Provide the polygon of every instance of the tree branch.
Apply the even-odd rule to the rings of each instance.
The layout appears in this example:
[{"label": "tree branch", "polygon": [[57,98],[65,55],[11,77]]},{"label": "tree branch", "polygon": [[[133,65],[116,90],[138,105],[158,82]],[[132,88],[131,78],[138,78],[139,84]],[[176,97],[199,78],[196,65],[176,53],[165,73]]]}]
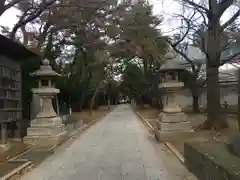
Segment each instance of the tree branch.
[{"label": "tree branch", "polygon": [[167,41],[174,50],[175,51],[179,54],[190,64],[193,71],[195,71],[195,66],[193,62],[185,53],[180,50],[173,44],[172,43],[170,40],[167,40]]},{"label": "tree branch", "polygon": [[191,21],[194,16],[196,13],[195,11],[193,14],[189,19],[181,15],[178,16],[181,16],[186,23],[187,25],[187,29],[183,36],[176,42],[172,45],[175,46],[176,46],[182,42],[186,37],[190,31],[191,25]]},{"label": "tree branch", "polygon": [[240,15],[240,8],[230,19],[221,26],[220,31],[223,32],[226,27],[227,27],[235,21]]},{"label": "tree branch", "polygon": [[48,22],[46,22],[43,28],[43,31],[39,34],[37,48],[41,48],[48,34],[48,31],[51,26],[52,25]]},{"label": "tree branch", "polygon": [[193,1],[189,0],[181,0],[186,3],[187,3],[192,6],[194,7],[202,10],[205,11],[206,14],[208,12],[208,9],[205,7],[198,4]]},{"label": "tree branch", "polygon": [[[13,39],[15,38],[15,35],[17,31],[20,27],[24,26],[28,23],[34,20],[41,15],[44,10],[49,6],[55,3],[56,1],[57,0],[52,0],[48,2],[44,1],[45,2],[41,3],[39,7],[36,11],[36,12],[31,13],[27,18],[26,16],[22,18],[21,18],[15,26],[14,26],[10,35],[10,38]],[[23,13],[26,14],[26,13],[27,12]],[[26,19],[24,18],[26,17]]]},{"label": "tree branch", "polygon": [[200,84],[199,86],[202,87],[205,85],[206,85],[207,81],[207,79],[205,80],[201,83]]},{"label": "tree branch", "polygon": [[206,27],[208,22],[208,20],[207,22],[206,13],[198,9],[196,10],[199,12],[203,19],[203,23]]},{"label": "tree branch", "polygon": [[170,45],[176,53],[180,54],[191,66],[193,72],[194,71],[195,73],[196,69],[194,62],[185,54],[187,53],[185,53],[179,49],[178,48],[177,46],[186,38],[190,31],[192,27],[191,25],[191,21],[195,15],[196,13],[196,11],[194,11],[192,15],[191,14],[190,18],[185,17],[181,15],[178,16],[181,16],[186,23],[187,25],[187,29],[183,36],[176,42],[175,43],[171,42],[172,41],[167,38],[166,39],[167,43],[170,44]]}]

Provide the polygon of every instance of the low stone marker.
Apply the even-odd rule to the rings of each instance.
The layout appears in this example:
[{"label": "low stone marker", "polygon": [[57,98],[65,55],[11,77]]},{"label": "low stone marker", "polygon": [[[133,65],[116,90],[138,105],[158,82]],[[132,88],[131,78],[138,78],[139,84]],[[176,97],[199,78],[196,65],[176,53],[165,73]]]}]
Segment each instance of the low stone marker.
[{"label": "low stone marker", "polygon": [[31,122],[30,126],[27,130],[27,136],[24,137],[24,143],[31,148],[45,149],[54,147],[62,142],[66,137],[67,132],[61,118],[56,113],[53,108],[52,99],[60,92],[59,89],[55,88],[53,81],[59,74],[52,70],[49,60],[46,59],[42,61],[42,64],[38,70],[31,74],[33,76],[37,78],[38,82],[38,87],[33,89],[32,88],[33,93],[40,97],[42,102],[42,106],[36,116]]},{"label": "low stone marker", "polygon": [[178,104],[176,100],[176,94],[178,90],[184,87],[184,84],[179,77],[180,73],[184,71],[184,68],[179,65],[181,64],[179,64],[172,59],[173,60],[167,60],[165,64],[160,68],[160,72],[162,73],[161,79],[161,83],[159,84],[159,88],[163,90],[165,95],[164,100],[162,113],[161,111],[155,124],[155,134],[158,140],[162,141],[168,137],[180,132],[191,132],[192,130],[191,124],[184,113],[181,108]]},{"label": "low stone marker", "polygon": [[230,153],[233,153],[231,154],[235,155],[240,158],[240,134],[236,134],[238,135],[233,135],[235,136],[231,137],[230,142],[230,144],[228,145]]},{"label": "low stone marker", "polygon": [[184,152],[185,164],[189,171],[193,173],[199,180],[240,180],[240,158],[230,153],[228,148],[226,144],[219,142],[202,142],[198,141],[196,142],[186,142],[184,146]]}]

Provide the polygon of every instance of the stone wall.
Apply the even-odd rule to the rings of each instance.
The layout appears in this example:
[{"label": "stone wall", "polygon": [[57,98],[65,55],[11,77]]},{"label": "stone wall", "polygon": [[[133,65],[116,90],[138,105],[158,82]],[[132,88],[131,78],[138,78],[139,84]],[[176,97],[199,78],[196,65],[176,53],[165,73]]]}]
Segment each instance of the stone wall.
[{"label": "stone wall", "polygon": [[199,180],[240,180],[240,158],[237,157],[229,153],[228,149],[226,145],[222,143],[212,142],[187,142],[184,146],[184,152],[185,164],[189,171],[193,173]]}]

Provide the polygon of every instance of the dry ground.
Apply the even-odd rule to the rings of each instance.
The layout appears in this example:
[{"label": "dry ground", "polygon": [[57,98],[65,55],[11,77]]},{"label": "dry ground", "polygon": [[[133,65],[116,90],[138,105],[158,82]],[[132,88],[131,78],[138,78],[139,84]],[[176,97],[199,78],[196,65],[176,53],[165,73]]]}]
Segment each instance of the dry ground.
[{"label": "dry ground", "polygon": [[[184,133],[175,137],[171,138],[170,142],[179,152],[183,154],[184,152],[184,142],[190,140],[194,140],[215,141],[220,141],[227,142],[229,138],[230,137],[234,135],[238,132],[238,126],[237,119],[236,115],[232,114],[225,114],[228,123],[230,128],[221,131],[221,132],[201,130],[197,130],[196,132]],[[137,108],[137,112],[139,112],[149,123],[153,125],[153,123],[156,119],[159,112],[159,110],[151,108],[152,107],[146,106],[143,108]],[[190,113],[186,113],[189,120],[192,124],[192,127],[195,128],[206,120],[206,116],[204,113],[198,114]]]}]

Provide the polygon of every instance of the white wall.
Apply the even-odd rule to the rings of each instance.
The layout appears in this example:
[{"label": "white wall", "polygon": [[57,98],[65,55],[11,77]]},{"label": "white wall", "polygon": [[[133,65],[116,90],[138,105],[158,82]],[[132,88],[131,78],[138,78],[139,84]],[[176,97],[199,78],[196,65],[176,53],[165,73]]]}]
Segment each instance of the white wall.
[{"label": "white wall", "polygon": [[[237,105],[238,98],[237,91],[237,87],[235,86],[227,86],[229,87],[224,86],[226,87],[221,87],[220,92],[221,97],[220,98],[221,104],[224,104],[224,101],[227,101],[228,105],[234,106]],[[177,103],[183,108],[187,108],[186,107],[192,106],[192,99],[191,92],[187,89],[182,89],[184,90],[180,90],[177,94],[177,98],[176,96]],[[205,106],[206,108],[207,102],[206,98],[207,94],[206,92],[203,92],[199,98],[199,105],[201,106]]]}]

